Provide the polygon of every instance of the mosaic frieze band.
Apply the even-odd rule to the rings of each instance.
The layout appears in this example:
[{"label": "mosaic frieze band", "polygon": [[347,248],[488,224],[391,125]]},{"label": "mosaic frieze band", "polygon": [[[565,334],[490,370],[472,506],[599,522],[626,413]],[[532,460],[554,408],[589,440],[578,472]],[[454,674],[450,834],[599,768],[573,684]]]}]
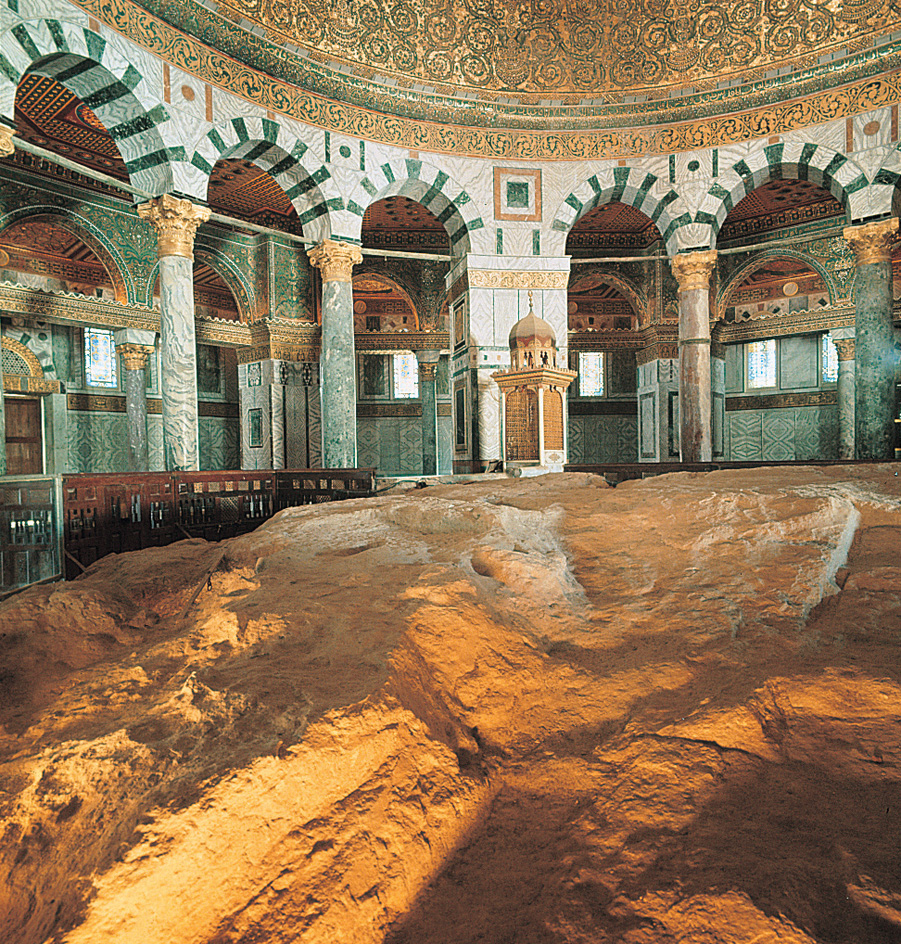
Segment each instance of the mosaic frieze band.
[{"label": "mosaic frieze band", "polygon": [[506,271],[470,269],[468,273],[469,281],[469,287],[475,289],[497,289],[540,290],[567,289],[570,273],[563,271]]},{"label": "mosaic frieze band", "polygon": [[785,393],[759,396],[729,397],[726,401],[726,412],[822,406],[829,406],[837,404],[837,393],[833,390],[805,393]]},{"label": "mosaic frieze band", "polygon": [[[125,396],[70,393],[66,398],[69,411],[93,413],[127,413]],[[198,412],[201,417],[234,418],[238,416],[238,405],[234,403],[207,401],[200,400],[198,404]],[[162,415],[162,399],[149,397],[146,399],[148,415]],[[59,392],[59,383],[57,386],[54,392]]]}]

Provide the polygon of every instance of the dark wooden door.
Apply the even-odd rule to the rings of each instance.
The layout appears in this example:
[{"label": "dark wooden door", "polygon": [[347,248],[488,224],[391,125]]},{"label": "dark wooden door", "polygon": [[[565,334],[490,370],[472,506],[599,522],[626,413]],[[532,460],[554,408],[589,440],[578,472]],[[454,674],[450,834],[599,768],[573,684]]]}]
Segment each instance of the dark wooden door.
[{"label": "dark wooden door", "polygon": [[43,470],[43,458],[41,412],[41,404],[39,399],[21,399],[5,398],[7,471],[9,475],[28,474],[41,474]]}]

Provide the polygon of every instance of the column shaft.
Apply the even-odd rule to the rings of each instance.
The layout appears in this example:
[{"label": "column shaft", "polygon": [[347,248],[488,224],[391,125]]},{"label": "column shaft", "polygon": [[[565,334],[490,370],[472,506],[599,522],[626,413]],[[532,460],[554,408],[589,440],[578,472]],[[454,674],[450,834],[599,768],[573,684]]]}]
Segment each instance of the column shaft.
[{"label": "column shaft", "polygon": [[160,309],[160,385],[162,397],[164,466],[166,470],[195,470],[199,468],[198,420],[193,280],[193,242],[198,225],[209,218],[210,211],[169,195],[164,195],[137,208],[141,218],[148,220],[158,232]]},{"label": "column shaft", "polygon": [[855,459],[855,342],[853,338],[842,339],[834,338],[834,342],[838,352],[837,400],[838,412],[838,459]]},{"label": "column shaft", "polygon": [[322,271],[322,316],[320,374],[322,398],[322,443],[324,468],[355,468],[357,463],[356,417],[356,372],[353,318],[352,266],[363,260],[359,247],[343,242],[327,240],[308,252],[311,263]]},{"label": "column shaft", "polygon": [[438,438],[436,381],[438,352],[434,351],[434,361],[424,361],[425,352],[420,352],[419,373],[419,385],[422,410],[422,475],[436,475],[438,471],[437,464]]},{"label": "column shaft", "polygon": [[857,264],[855,292],[855,458],[885,460],[894,459],[895,366],[894,339],[892,320],[892,292],[891,249],[897,237],[898,218],[845,228],[844,234],[855,253]]},{"label": "column shaft", "polygon": [[149,470],[149,460],[145,374],[143,367],[125,367],[126,410],[128,427],[128,447],[129,467],[131,471],[141,472]]},{"label": "column shaft", "polygon": [[160,340],[161,370],[160,383],[162,398],[164,463],[167,470],[199,470],[198,411],[196,369],[196,344],[193,290],[193,266],[191,260],[176,256],[160,258],[160,307],[161,323]]},{"label": "column shaft", "polygon": [[2,364],[2,358],[0,358],[0,475],[7,475],[6,431],[4,395],[4,384]]},{"label": "column shaft", "polygon": [[122,361],[125,383],[129,470],[138,472],[149,471],[148,429],[145,368],[153,348],[147,345],[127,342],[117,343],[117,351]]},{"label": "column shaft", "polygon": [[709,278],[717,257],[715,251],[704,251],[675,256],[672,261],[674,272],[679,282],[679,389],[680,439],[681,458],[683,462],[709,462],[712,458],[711,382],[709,304]]}]

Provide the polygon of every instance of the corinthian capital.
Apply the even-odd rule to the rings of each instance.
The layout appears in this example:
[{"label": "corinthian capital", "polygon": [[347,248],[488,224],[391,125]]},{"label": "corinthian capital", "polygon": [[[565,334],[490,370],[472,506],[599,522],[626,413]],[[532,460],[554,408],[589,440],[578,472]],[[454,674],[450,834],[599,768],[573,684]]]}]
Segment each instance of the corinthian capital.
[{"label": "corinthian capital", "polygon": [[127,370],[143,370],[147,365],[151,353],[153,353],[154,348],[144,345],[127,343],[117,345],[117,353],[121,356],[124,368]]},{"label": "corinthian capital", "polygon": [[717,255],[716,250],[705,250],[688,253],[681,253],[673,257],[671,261],[673,272],[678,282],[680,292],[685,292],[697,289],[709,289],[710,276],[716,263]]},{"label": "corinthian capital", "polygon": [[323,282],[352,282],[352,267],[362,261],[362,253],[359,246],[343,241],[326,240],[307,252],[310,263],[321,270]]},{"label": "corinthian capital", "polygon": [[848,338],[846,339],[832,339],[837,351],[837,359],[841,362],[855,360],[855,338]]},{"label": "corinthian capital", "polygon": [[16,130],[0,123],[0,158],[11,156],[14,152],[13,137]]},{"label": "corinthian capital", "polygon": [[870,264],[890,261],[891,252],[898,235],[899,219],[893,216],[892,218],[844,228],[843,235],[853,250],[858,265]]},{"label": "corinthian capital", "polygon": [[193,260],[193,247],[196,231],[199,224],[209,219],[211,211],[207,208],[194,205],[190,200],[177,198],[169,194],[164,194],[158,198],[137,207],[138,216],[149,221],[157,231],[159,259],[169,256],[181,256]]}]

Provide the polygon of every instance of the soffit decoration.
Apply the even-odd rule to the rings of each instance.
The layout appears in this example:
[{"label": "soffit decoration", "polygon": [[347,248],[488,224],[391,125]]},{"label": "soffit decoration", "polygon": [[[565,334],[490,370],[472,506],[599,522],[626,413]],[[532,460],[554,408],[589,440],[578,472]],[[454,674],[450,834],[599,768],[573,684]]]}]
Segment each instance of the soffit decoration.
[{"label": "soffit decoration", "polygon": [[[631,153],[693,149],[785,130],[899,101],[901,88],[885,74],[901,68],[900,13],[889,0],[701,0],[604,0],[596,4],[576,4],[568,0],[496,0],[313,0],[302,5],[276,0],[141,0],[140,8],[127,0],[77,0],[86,10],[183,68],[276,110],[303,116],[315,125],[414,148],[534,158],[608,157]],[[645,127],[695,121],[686,129],[659,131],[654,137],[613,135],[586,141],[577,131]],[[717,125],[699,118],[761,108],[765,114]],[[561,140],[513,136],[510,129],[558,130]],[[283,88],[266,88],[241,66],[271,75]],[[392,116],[436,124],[435,129],[387,122]],[[485,129],[484,134],[466,136],[441,125]],[[207,48],[183,43],[178,30],[202,39]],[[299,90],[323,96],[323,100],[305,98]],[[820,99],[799,106],[798,97]]]},{"label": "soffit decoration", "polygon": [[392,196],[377,201],[367,208],[362,223],[362,245],[366,248],[395,249],[436,253],[449,253],[450,247],[447,231],[430,210],[415,201],[403,196]]},{"label": "soffit decoration", "polygon": [[718,243],[724,244],[733,239],[757,235],[776,229],[823,219],[844,218],[844,211],[838,200],[822,186],[807,180],[786,178],[769,181],[746,196],[731,209],[718,236]]},{"label": "soffit decoration", "polygon": [[92,110],[54,78],[28,73],[22,79],[17,90],[15,105],[17,133],[31,143],[53,150],[103,173],[124,180],[128,179],[127,171],[114,141]]}]

